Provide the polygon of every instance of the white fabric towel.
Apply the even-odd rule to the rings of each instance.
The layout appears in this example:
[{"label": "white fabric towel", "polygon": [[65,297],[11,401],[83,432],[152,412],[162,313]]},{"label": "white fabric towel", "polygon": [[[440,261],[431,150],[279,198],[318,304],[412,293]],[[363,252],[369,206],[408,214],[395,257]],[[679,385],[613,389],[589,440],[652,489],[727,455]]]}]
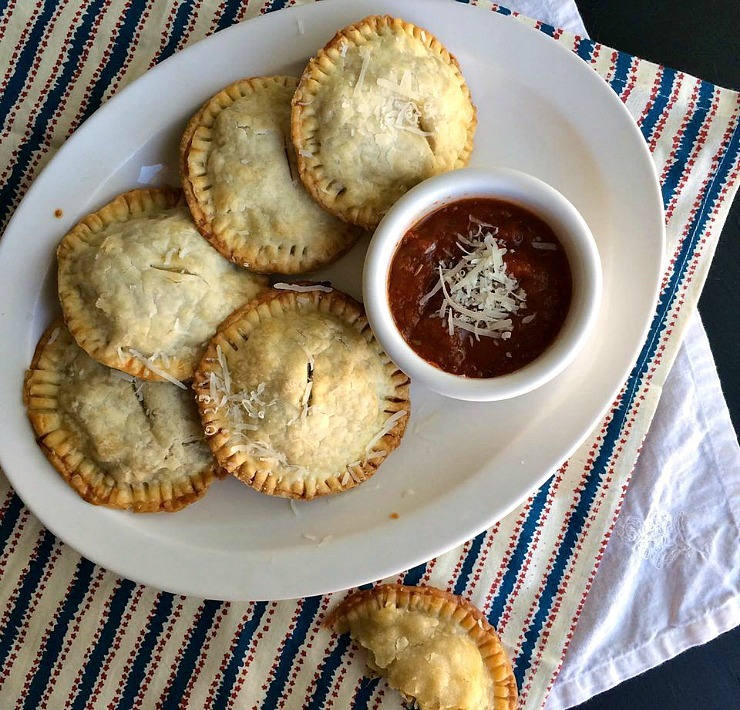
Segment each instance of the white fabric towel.
[{"label": "white fabric towel", "polygon": [[694,316],[664,390],[611,538],[589,594],[559,676],[546,705],[547,710],[572,707],[679,654],[688,648],[708,641],[740,624],[740,473],[740,450],[721,389],[706,335],[697,312]]}]

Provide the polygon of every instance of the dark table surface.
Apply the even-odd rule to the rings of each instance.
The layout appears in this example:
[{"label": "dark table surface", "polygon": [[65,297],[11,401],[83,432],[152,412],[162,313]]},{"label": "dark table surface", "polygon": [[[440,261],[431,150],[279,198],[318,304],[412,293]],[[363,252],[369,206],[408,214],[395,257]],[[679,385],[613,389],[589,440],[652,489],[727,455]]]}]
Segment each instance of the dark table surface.
[{"label": "dark table surface", "polygon": [[[575,0],[591,37],[610,46],[688,73],[724,87],[740,90],[740,0],[592,0]],[[579,710],[673,710],[680,707],[689,710],[740,710],[740,631],[739,627],[706,645],[689,650],[676,658],[579,706]],[[699,310],[705,326],[736,433],[740,428],[740,248],[740,201],[737,197],[725,225],[699,305]]]}]

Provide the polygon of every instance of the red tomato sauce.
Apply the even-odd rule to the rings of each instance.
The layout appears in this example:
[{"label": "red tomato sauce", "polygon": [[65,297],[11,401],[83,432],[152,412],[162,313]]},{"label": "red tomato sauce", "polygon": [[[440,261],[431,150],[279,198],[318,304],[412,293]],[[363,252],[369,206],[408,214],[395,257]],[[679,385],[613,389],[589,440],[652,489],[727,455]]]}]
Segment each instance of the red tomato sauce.
[{"label": "red tomato sauce", "polygon": [[[571,271],[564,249],[550,227],[540,218],[518,205],[497,199],[475,198],[451,203],[430,214],[409,230],[401,240],[392,259],[388,281],[389,304],[396,324],[407,343],[425,360],[442,370],[467,377],[490,378],[516,371],[534,360],[550,346],[561,329],[569,311],[572,295]],[[509,333],[494,337],[474,333],[456,325],[450,334],[449,312],[454,310],[448,306],[445,318],[439,316],[444,300],[441,289],[423,304],[423,299],[440,283],[439,264],[446,270],[452,268],[471,251],[470,240],[481,239],[485,233],[490,234],[499,249],[506,249],[503,259],[505,274],[519,282],[518,310],[506,314],[510,320]],[[484,294],[495,290],[486,288]]]}]

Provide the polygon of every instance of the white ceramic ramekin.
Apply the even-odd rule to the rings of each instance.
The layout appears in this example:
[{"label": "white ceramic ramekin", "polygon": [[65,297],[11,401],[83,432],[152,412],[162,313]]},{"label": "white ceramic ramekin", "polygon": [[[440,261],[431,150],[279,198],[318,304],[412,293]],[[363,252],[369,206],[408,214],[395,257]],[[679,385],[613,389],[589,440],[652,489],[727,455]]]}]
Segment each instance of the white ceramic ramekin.
[{"label": "white ceramic ramekin", "polygon": [[[363,275],[363,296],[368,319],[377,339],[397,366],[413,379],[440,394],[458,399],[477,401],[493,401],[511,398],[533,390],[555,377],[569,365],[583,346],[597,318],[602,294],[602,271],[596,244],[586,222],[573,205],[557,190],[535,177],[513,170],[498,168],[467,168],[442,174],[421,183],[404,195],[389,211],[376,229],[366,256]],[[492,378],[470,378],[447,373],[428,363],[408,345],[395,325],[388,302],[388,277],[390,264],[398,244],[407,231],[427,215],[450,202],[477,197],[493,197],[518,204],[540,217],[551,227],[563,246],[570,265],[573,285],[572,301],[565,323],[555,340],[542,355],[516,372]]]}]

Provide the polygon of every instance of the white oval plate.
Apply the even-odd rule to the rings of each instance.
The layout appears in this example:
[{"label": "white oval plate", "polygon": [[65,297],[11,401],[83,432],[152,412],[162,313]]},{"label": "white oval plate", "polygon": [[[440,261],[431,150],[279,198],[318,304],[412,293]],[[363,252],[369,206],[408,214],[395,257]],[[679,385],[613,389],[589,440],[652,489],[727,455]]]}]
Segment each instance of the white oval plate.
[{"label": "white oval plate", "polygon": [[[221,32],[166,60],[109,101],[69,139],[28,191],[0,244],[0,393],[3,425],[0,429],[0,460],[15,490],[45,526],[86,557],[128,578],[176,593],[230,600],[291,598],[334,591],[397,573],[461,544],[511,511],[571,454],[599,420],[625,380],[642,345],[657,297],[664,239],[662,204],[652,161],[637,127],[616,95],[583,61],[548,37],[511,18],[446,0],[338,0],[297,7],[257,18]],[[55,294],[55,246],[76,221],[119,193],[145,183],[177,183],[177,145],[186,121],[203,101],[225,85],[246,76],[280,73],[299,75],[305,62],[341,27],[368,15],[387,12],[430,29],[457,56],[480,114],[472,165],[500,165],[531,173],[556,187],[580,209],[595,235],[603,262],[605,289],[599,324],[580,358],[547,386],[515,400],[487,405],[446,400],[418,387],[412,389],[413,414],[402,445],[368,483],[347,494],[296,505],[297,516],[287,501],[261,495],[232,478],[214,485],[203,500],[177,514],[136,515],[84,503],[49,465],[36,444],[21,401],[22,379],[40,333],[58,310]],[[338,287],[359,297],[365,243],[324,274]]]}]

